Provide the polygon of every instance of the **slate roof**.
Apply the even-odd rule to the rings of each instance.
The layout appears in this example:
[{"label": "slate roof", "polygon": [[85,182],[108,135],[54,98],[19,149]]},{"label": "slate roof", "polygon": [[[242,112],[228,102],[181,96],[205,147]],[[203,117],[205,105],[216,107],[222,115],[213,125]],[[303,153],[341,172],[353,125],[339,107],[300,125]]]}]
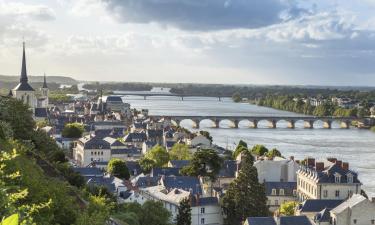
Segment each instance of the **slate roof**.
[{"label": "slate roof", "polygon": [[344,201],[342,200],[332,200],[314,199],[308,199],[298,206],[298,210],[301,212],[319,212],[326,208],[331,209],[332,209],[339,205]]},{"label": "slate roof", "polygon": [[35,108],[35,117],[47,118],[48,116],[48,112],[47,108]]},{"label": "slate roof", "polygon": [[147,138],[147,137],[145,133],[129,133],[128,135],[124,137],[124,142],[143,142],[148,139]]},{"label": "slate roof", "polygon": [[110,149],[110,143],[109,143],[101,138],[101,137],[96,136],[88,138],[87,136],[80,139],[79,139],[82,144],[83,144],[85,149]]},{"label": "slate roof", "polygon": [[133,123],[134,128],[139,129],[146,129],[147,128],[147,124],[142,122],[137,122]]},{"label": "slate roof", "polygon": [[152,147],[153,147],[157,145],[157,143],[152,141],[146,140],[148,141],[143,142],[147,145],[145,146]]},{"label": "slate roof", "polygon": [[110,136],[110,135],[112,131],[111,129],[103,129],[99,130],[96,130],[94,131],[95,135],[99,137],[99,136],[102,137],[106,137]]},{"label": "slate roof", "polygon": [[168,141],[167,140],[166,145],[167,148],[171,148],[175,145],[173,144],[176,144],[176,141]]},{"label": "slate roof", "polygon": [[185,176],[170,176],[168,177],[162,177],[162,181],[165,187],[166,188],[170,190],[176,188],[181,189],[186,191],[190,191],[193,194],[202,194],[202,190],[200,184],[199,179],[195,177]]},{"label": "slate roof", "polygon": [[193,208],[195,206],[203,206],[214,205],[218,205],[218,199],[215,197],[200,197],[198,201],[193,201],[192,204]]},{"label": "slate roof", "polygon": [[18,84],[13,90],[20,91],[36,91],[29,85],[30,84],[26,82],[22,82]]},{"label": "slate roof", "polygon": [[143,188],[153,186],[157,186],[158,184],[159,177],[154,177],[146,176],[144,177],[138,177],[135,183],[136,186],[140,188]]},{"label": "slate roof", "polygon": [[157,130],[149,129],[148,128],[147,133],[148,138],[159,138],[163,137],[163,130]]},{"label": "slate roof", "polygon": [[363,196],[359,194],[354,194],[353,196],[332,209],[331,212],[336,214],[340,213],[348,208],[352,208],[356,205],[364,201],[370,201]]},{"label": "slate roof", "polygon": [[180,169],[186,166],[190,163],[190,160],[170,160],[170,164],[171,164],[173,168],[178,168]]},{"label": "slate roof", "polygon": [[123,101],[121,97],[119,96],[109,96],[106,98],[106,102],[121,102],[122,104]]},{"label": "slate roof", "polygon": [[134,176],[142,173],[142,170],[138,162],[132,161],[126,161],[126,165],[131,175]]},{"label": "slate roof", "polygon": [[126,145],[124,144],[118,140],[114,138],[110,137],[105,137],[103,140],[107,141],[110,145],[112,147],[121,147]]},{"label": "slate roof", "polygon": [[283,189],[284,191],[284,195],[287,196],[293,196],[293,190],[296,190],[297,188],[297,183],[295,182],[265,182],[266,191],[266,195],[269,196],[273,195],[272,194],[272,189],[276,189],[276,196],[280,195],[280,190]]},{"label": "slate roof", "polygon": [[218,177],[235,177],[235,176],[237,169],[237,161],[233,160],[225,160],[221,169],[219,172]]},{"label": "slate roof", "polygon": [[280,217],[280,225],[312,225],[312,224],[306,216],[287,216],[283,217]]},{"label": "slate roof", "polygon": [[330,222],[331,217],[330,216],[330,210],[326,208],[324,209],[320,212],[315,215],[314,220],[316,222]]},{"label": "slate roof", "polygon": [[103,186],[105,187],[112,193],[116,192],[117,187],[122,186],[126,186],[122,184],[122,180],[119,179],[111,176],[112,177],[89,177],[87,180],[87,184],[90,186]]},{"label": "slate roof", "polygon": [[85,177],[90,176],[103,176],[103,172],[98,168],[92,167],[82,167],[78,168],[73,168],[74,171],[80,174]]},{"label": "slate roof", "polygon": [[178,176],[180,175],[179,170],[179,168],[153,168],[151,172],[151,176],[153,177],[168,176]]},{"label": "slate roof", "polygon": [[250,225],[277,225],[273,217],[248,217],[247,219],[247,223]]},{"label": "slate roof", "polygon": [[115,155],[117,154],[121,154],[136,155],[140,155],[141,153],[141,151],[139,149],[132,147],[128,148],[114,149],[111,149],[111,154]]}]

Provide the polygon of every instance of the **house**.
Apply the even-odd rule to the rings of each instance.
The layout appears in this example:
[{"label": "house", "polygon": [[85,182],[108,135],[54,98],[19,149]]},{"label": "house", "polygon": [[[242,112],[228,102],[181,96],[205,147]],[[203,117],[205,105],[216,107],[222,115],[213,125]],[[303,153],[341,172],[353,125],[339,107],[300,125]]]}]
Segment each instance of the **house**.
[{"label": "house", "polygon": [[153,168],[151,171],[150,176],[153,177],[170,176],[180,176],[179,170],[181,170],[178,168]]},{"label": "house", "polygon": [[144,155],[151,149],[157,145],[157,143],[155,142],[149,141],[147,140],[143,142],[142,147],[142,154]]},{"label": "house", "polygon": [[340,161],[335,158],[329,158],[321,162],[317,162],[312,158],[308,158],[306,161],[306,165],[301,165],[297,173],[297,190],[298,198],[301,202],[307,199],[333,199],[340,200],[345,199],[354,194],[359,194],[361,191],[361,182],[359,181],[357,173],[349,169],[349,164],[345,162]]},{"label": "house", "polygon": [[191,160],[170,160],[168,163],[168,167],[176,168],[180,169],[188,165],[189,165],[190,161]]},{"label": "house", "polygon": [[260,157],[254,162],[254,166],[257,168],[258,174],[258,178],[260,183],[267,182],[296,182],[297,175],[296,174],[299,168],[299,165],[292,156],[290,159],[286,159],[279,157],[275,157],[271,159],[264,157]]},{"label": "house", "polygon": [[251,217],[247,218],[244,224],[245,225],[313,225],[307,217],[303,216],[285,216],[281,217]]},{"label": "house", "polygon": [[187,145],[194,147],[197,146],[202,145],[209,146],[211,145],[211,141],[209,139],[202,135],[199,135],[195,136],[195,137],[191,139],[187,139],[186,141]]},{"label": "house", "polygon": [[330,211],[331,220],[333,225],[345,225],[349,224],[362,225],[366,225],[375,224],[375,203],[374,199],[370,200],[359,194],[354,194],[354,195]]},{"label": "house", "polygon": [[159,181],[162,186],[169,190],[176,188],[184,190],[189,192],[193,194],[194,195],[196,194],[201,195],[202,193],[201,185],[199,179],[195,177],[185,176],[162,176]]},{"label": "house", "polygon": [[130,133],[124,137],[124,143],[126,143],[128,145],[133,145],[133,146],[138,148],[142,148],[143,143],[147,140],[147,136],[145,132],[144,134],[143,132],[141,133]]},{"label": "house", "polygon": [[330,210],[336,207],[341,204],[344,200],[333,200],[327,199],[329,200],[321,199],[307,199],[302,203],[297,206],[296,211],[296,215],[304,215],[313,220],[317,214],[321,212],[326,209]]},{"label": "house", "polygon": [[152,130],[148,129],[147,131],[146,129],[147,140],[158,144],[161,145],[163,144],[163,130]]},{"label": "house", "polygon": [[124,103],[121,97],[122,96],[107,96],[106,100],[105,98],[106,108],[108,111],[119,112],[123,114],[129,115],[130,111],[130,104],[126,103]]},{"label": "house", "polygon": [[280,206],[282,204],[286,202],[292,201],[296,201],[297,199],[297,186],[296,182],[265,182],[266,193],[267,199],[267,205],[269,208],[270,212],[275,212]]},{"label": "house", "polygon": [[235,179],[237,171],[238,171],[238,165],[236,160],[224,160],[223,165],[217,176],[217,178],[215,184],[212,186],[217,187],[218,187],[226,189],[233,180]]}]

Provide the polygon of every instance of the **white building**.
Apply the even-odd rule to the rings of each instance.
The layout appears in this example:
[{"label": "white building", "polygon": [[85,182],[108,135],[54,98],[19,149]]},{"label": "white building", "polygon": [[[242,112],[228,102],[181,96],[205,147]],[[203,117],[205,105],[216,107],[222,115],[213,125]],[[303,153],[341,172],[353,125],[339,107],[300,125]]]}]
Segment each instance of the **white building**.
[{"label": "white building", "polygon": [[371,225],[375,224],[375,204],[374,200],[371,201],[363,196],[358,194],[354,194],[353,196],[335,208],[330,211],[331,219],[331,224],[334,225]]},{"label": "white building", "polygon": [[316,159],[308,158],[305,166],[301,166],[297,174],[297,191],[299,200],[303,201],[307,199],[345,199],[354,194],[359,194],[361,191],[361,183],[358,179],[358,174],[349,169],[349,164],[338,160],[334,158],[330,158],[322,162],[315,162]]},{"label": "white building", "polygon": [[280,157],[276,157],[272,159],[268,159],[267,157],[263,157],[255,161],[253,165],[257,168],[258,174],[258,178],[260,183],[267,182],[296,182],[296,173],[299,169],[299,165],[293,158],[289,159],[285,159]]}]

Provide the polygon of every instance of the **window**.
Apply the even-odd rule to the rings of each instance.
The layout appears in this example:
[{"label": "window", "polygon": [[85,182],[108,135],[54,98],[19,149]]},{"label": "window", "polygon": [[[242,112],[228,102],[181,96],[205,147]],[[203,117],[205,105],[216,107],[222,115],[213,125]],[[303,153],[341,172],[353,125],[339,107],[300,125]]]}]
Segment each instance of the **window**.
[{"label": "window", "polygon": [[275,205],[279,205],[279,204],[278,200],[275,200]]},{"label": "window", "polygon": [[101,152],[101,155],[103,155],[103,152]]},{"label": "window", "polygon": [[340,196],[340,192],[341,191],[337,190],[335,192],[335,197],[339,197]]},{"label": "window", "polygon": [[323,197],[327,198],[328,196],[328,192],[329,191],[325,190],[323,192]]},{"label": "window", "polygon": [[340,183],[341,179],[341,176],[339,174],[335,174],[335,183]]},{"label": "window", "polygon": [[375,220],[373,220],[375,219],[371,220],[371,224],[375,224]]},{"label": "window", "polygon": [[91,158],[91,161],[93,161],[93,158]]},{"label": "window", "polygon": [[201,224],[205,224],[205,218],[201,218]]},{"label": "window", "polygon": [[356,224],[357,224],[357,220],[355,219],[353,219],[353,223]]},{"label": "window", "polygon": [[353,176],[350,172],[347,176],[347,182],[349,183],[353,183]]},{"label": "window", "polygon": [[201,210],[201,214],[204,214],[205,212],[205,208],[201,208],[200,212]]},{"label": "window", "polygon": [[276,189],[272,189],[272,195],[276,195]]},{"label": "window", "polygon": [[284,195],[285,193],[284,194],[284,189],[280,189],[279,192],[280,190],[280,195]]},{"label": "window", "polygon": [[91,152],[91,155],[93,155],[93,152]]}]

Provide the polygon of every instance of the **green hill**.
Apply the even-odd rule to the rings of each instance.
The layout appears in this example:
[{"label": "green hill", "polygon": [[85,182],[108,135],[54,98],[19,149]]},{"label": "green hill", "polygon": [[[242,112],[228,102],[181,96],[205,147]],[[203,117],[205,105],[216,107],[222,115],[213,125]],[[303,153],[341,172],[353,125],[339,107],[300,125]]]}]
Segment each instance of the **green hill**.
[{"label": "green hill", "polygon": [[[78,84],[78,81],[70,77],[64,76],[47,76],[47,79],[48,83],[54,83],[71,85]],[[18,82],[19,80],[19,75],[0,75],[0,82],[5,83],[9,83]],[[29,76],[29,81],[32,83],[39,83],[43,82],[43,76]]]}]

